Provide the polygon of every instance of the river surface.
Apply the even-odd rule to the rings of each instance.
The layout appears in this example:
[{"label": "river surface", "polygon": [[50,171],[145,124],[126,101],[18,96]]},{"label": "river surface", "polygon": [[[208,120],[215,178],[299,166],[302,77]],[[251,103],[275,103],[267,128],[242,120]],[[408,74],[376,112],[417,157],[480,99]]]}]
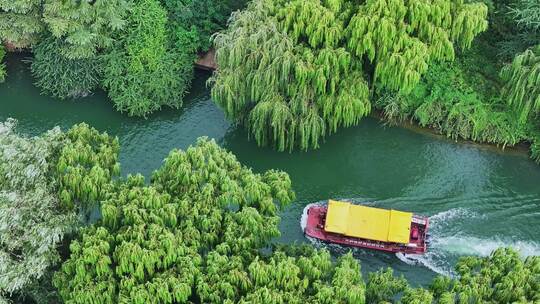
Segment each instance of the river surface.
[{"label": "river surface", "polygon": [[[65,129],[76,123],[85,122],[120,139],[122,174],[139,172],[147,176],[160,165],[171,149],[188,147],[200,136],[214,137],[219,144],[236,154],[241,162],[259,172],[273,168],[287,171],[291,177],[298,199],[282,213],[280,242],[311,242],[303,236],[300,224],[301,215],[307,204],[332,198],[366,202],[376,206],[404,210],[430,216],[432,224],[431,233],[433,239],[429,253],[419,261],[420,265],[408,265],[393,255],[356,249],[355,255],[361,262],[363,270],[370,271],[389,266],[405,276],[414,284],[425,284],[439,272],[449,274],[458,257],[464,255],[487,255],[498,246],[514,246],[524,255],[540,255],[540,168],[523,153],[464,143],[457,143],[428,133],[397,127],[386,127],[374,118],[366,118],[356,127],[341,130],[327,139],[320,149],[307,152],[281,153],[268,148],[260,148],[252,141],[248,140],[245,131],[229,123],[211,100],[204,81],[209,74],[198,74],[183,108],[179,110],[166,109],[146,119],[129,118],[115,111],[103,91],[75,101],[62,101],[40,95],[39,90],[32,85],[32,77],[21,55],[8,57],[8,77],[6,83],[0,85],[0,121],[12,116],[19,121],[18,131],[31,135],[38,134],[58,125]],[[328,247],[336,257],[347,250],[337,247]]]}]

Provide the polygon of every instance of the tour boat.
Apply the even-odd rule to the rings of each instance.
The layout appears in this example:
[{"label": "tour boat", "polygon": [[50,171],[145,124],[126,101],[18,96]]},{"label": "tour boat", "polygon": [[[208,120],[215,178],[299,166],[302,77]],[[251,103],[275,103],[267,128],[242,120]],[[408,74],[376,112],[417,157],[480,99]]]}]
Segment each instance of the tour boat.
[{"label": "tour boat", "polygon": [[307,236],[327,242],[355,247],[372,249],[395,253],[412,254],[422,254],[426,252],[427,246],[429,219],[409,212],[376,208],[344,202],[329,200],[327,206],[313,205],[307,208],[307,222],[303,231]]}]

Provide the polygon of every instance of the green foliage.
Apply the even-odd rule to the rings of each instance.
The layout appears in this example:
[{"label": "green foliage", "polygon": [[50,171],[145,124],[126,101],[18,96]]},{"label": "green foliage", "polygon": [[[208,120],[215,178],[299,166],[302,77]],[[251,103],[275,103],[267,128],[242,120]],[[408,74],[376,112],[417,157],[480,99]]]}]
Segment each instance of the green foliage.
[{"label": "green foliage", "polygon": [[389,269],[370,274],[367,285],[363,281],[359,265],[350,252],[333,261],[327,250],[316,250],[310,246],[274,246],[272,252],[260,249],[269,247],[271,239],[279,236],[279,211],[295,199],[287,173],[271,170],[258,175],[240,164],[232,154],[219,147],[215,142],[203,138],[185,151],[173,150],[165,160],[163,166],[153,173],[151,183],[147,185],[141,175],[130,176],[125,180],[113,183],[112,179],[118,172],[118,141],[83,124],[77,125],[64,134],[57,128],[40,137],[26,138],[13,133],[14,122],[10,120],[0,126],[0,266],[3,275],[0,279],[0,301],[7,301],[13,291],[46,301],[43,295],[56,296],[47,288],[51,268],[59,262],[58,245],[66,234],[78,228],[76,212],[100,201],[102,220],[85,228],[69,247],[70,255],[51,281],[58,290],[58,296],[66,303],[294,303],[383,303],[400,299],[400,303],[490,303],[535,302],[540,300],[540,258],[532,257],[523,260],[511,249],[496,250],[489,258],[469,257],[461,259],[456,268],[459,278],[437,277],[428,291],[421,288],[411,289],[403,278],[396,278]]},{"label": "green foliage", "polygon": [[505,82],[502,92],[503,97],[507,100],[507,102],[520,112],[520,116],[519,121],[524,124],[530,117],[540,113],[540,44],[533,49],[529,49],[515,57],[512,63],[504,66],[501,72],[501,76]]},{"label": "green foliage", "polygon": [[211,46],[210,36],[214,33],[224,28],[232,11],[238,9],[244,5],[247,0],[236,1],[230,0],[160,0],[169,13],[169,21],[171,29],[174,33],[190,33],[193,39],[190,42],[189,46],[184,46],[185,49],[189,49],[195,51],[207,51]]},{"label": "green foliage", "polygon": [[[418,82],[421,76],[427,69],[430,60],[454,60],[454,43],[464,49],[469,48],[475,36],[487,29],[487,7],[480,3],[465,3],[461,1],[437,1],[429,3],[425,1],[412,1],[408,2],[396,0],[388,1],[368,0],[351,19],[347,29],[350,33],[348,46],[355,55],[360,57],[366,55],[375,66],[374,80],[378,82],[382,87],[396,91],[409,92]],[[415,32],[415,36],[410,35]]]},{"label": "green foliage", "polygon": [[255,0],[243,12],[234,14],[229,28],[215,36],[216,56],[219,69],[212,79],[212,97],[223,108],[227,116],[246,126],[259,145],[273,144],[280,151],[297,147],[302,149],[317,148],[320,140],[327,134],[335,133],[338,128],[352,126],[371,111],[369,98],[371,93],[366,79],[379,91],[387,90],[409,92],[415,87],[431,61],[450,60],[454,59],[454,45],[464,48],[470,47],[473,38],[487,28],[487,7],[483,4],[444,0],[435,2],[370,0],[361,5],[349,0],[324,1],[312,0],[277,1]]},{"label": "green foliage", "polygon": [[530,147],[531,153],[531,158],[537,162],[538,163],[540,163],[540,133],[537,132],[533,138],[531,144],[531,149]]},{"label": "green foliage", "polygon": [[[378,106],[383,109],[387,118],[393,121],[403,120],[408,117],[413,118],[422,126],[431,127],[453,139],[459,138],[477,141],[505,145],[514,145],[526,138],[524,129],[517,121],[516,115],[492,93],[496,91],[498,84],[490,81],[480,76],[471,79],[467,75],[472,73],[463,69],[461,64],[435,64],[426,74],[422,82],[415,87],[411,94],[383,96],[378,102]],[[489,86],[492,92],[486,90]]]},{"label": "green foliage", "polygon": [[43,276],[48,271],[50,266],[59,262],[59,256],[55,245],[63,239],[65,234],[70,233],[74,228],[77,218],[74,212],[67,212],[60,207],[56,193],[55,185],[51,175],[51,161],[58,152],[63,142],[63,136],[59,129],[52,130],[39,137],[30,138],[19,136],[14,130],[16,122],[11,119],[4,123],[0,123],[0,224],[0,274],[0,301],[15,293],[25,293],[30,284]]},{"label": "green foliage", "polygon": [[111,47],[113,43],[113,35],[125,27],[127,23],[125,19],[129,9],[130,1],[125,0],[60,1],[54,0],[44,0],[43,11],[43,20],[54,37],[62,40],[63,43],[60,49],[60,54],[68,59],[86,59],[95,57],[100,49]]},{"label": "green foliage", "polygon": [[540,31],[537,30],[540,23],[540,14],[538,8],[538,1],[534,0],[496,0],[490,8],[490,28],[487,34],[482,37],[489,45],[496,47],[499,59],[503,62],[510,60],[517,54],[540,43]]},{"label": "green foliage", "polygon": [[44,31],[45,26],[41,18],[41,12],[42,0],[0,0],[0,40],[7,43],[16,48],[26,48],[31,46],[37,42],[40,34]]},{"label": "green foliage", "polygon": [[513,4],[510,10],[510,13],[517,24],[522,27],[529,30],[534,31],[540,31],[540,2],[533,0],[517,0],[515,4]]},{"label": "green foliage", "polygon": [[76,207],[85,209],[93,207],[102,200],[105,199],[111,185],[112,178],[119,175],[120,171],[120,164],[118,163],[119,145],[118,138],[111,137],[106,133],[102,133],[84,123],[72,127],[66,134],[68,142],[63,145],[55,169],[58,179],[60,189],[59,192],[62,204],[69,209]]},{"label": "green foliage", "polygon": [[159,109],[163,106],[180,107],[182,103],[182,98],[191,80],[194,56],[189,53],[176,53],[168,40],[166,25],[167,21],[166,11],[162,8],[158,0],[137,0],[129,17],[128,23],[120,41],[109,54],[105,55],[104,85],[117,109],[131,116],[144,116]]},{"label": "green foliage", "polygon": [[405,304],[421,304],[432,303],[433,299],[433,296],[431,292],[422,288],[410,288],[405,291],[405,292],[401,299],[400,303]]},{"label": "green foliage", "polygon": [[[64,238],[79,227],[79,218],[77,214],[85,205],[81,202],[85,194],[85,187],[102,189],[105,183],[111,183],[110,176],[107,182],[99,179],[98,173],[104,168],[109,169],[117,157],[117,153],[114,149],[116,141],[83,124],[75,126],[65,134],[56,128],[38,137],[28,138],[14,133],[15,122],[9,119],[6,123],[0,124],[0,224],[0,286],[0,301],[11,295],[23,295],[44,301],[50,297],[51,292],[46,287],[50,272],[61,260],[57,248]],[[64,193],[69,193],[73,198],[70,208],[66,208]],[[83,180],[82,185],[75,185],[76,180]],[[75,199],[79,203],[73,208]]]},{"label": "green foliage", "polygon": [[4,82],[5,81],[6,73],[7,75],[6,67],[3,61],[6,53],[4,48],[3,45],[0,45],[0,83]]},{"label": "green foliage", "polygon": [[[269,171],[261,175],[252,173],[250,169],[241,166],[233,155],[218,147],[215,142],[202,139],[195,146],[183,151],[172,151],[165,161],[163,167],[154,173],[151,185],[145,186],[142,176],[131,176],[108,196],[102,203],[102,223],[84,232],[82,238],[70,245],[71,256],[53,280],[65,302],[76,303],[145,303],[151,301],[157,303],[186,303],[191,296],[204,258],[207,266],[213,257],[239,259],[257,256],[259,248],[264,247],[271,238],[279,235],[277,211],[294,199],[289,178],[283,172]],[[200,298],[206,298],[206,293],[200,291]],[[229,267],[236,265],[225,263]]]},{"label": "green foliage", "polygon": [[96,89],[99,84],[103,66],[102,61],[98,58],[93,57],[84,59],[69,59],[63,56],[61,51],[64,43],[56,38],[49,36],[41,40],[34,48],[34,56],[31,67],[33,76],[36,78],[35,85],[39,87],[43,93],[62,99],[84,97]]},{"label": "green foliage", "polygon": [[403,276],[399,277],[393,277],[393,271],[390,267],[385,270],[382,269],[374,273],[370,273],[368,277],[368,281],[366,291],[366,297],[367,303],[374,303],[389,302],[398,294],[404,291],[408,287],[408,283]]},{"label": "green foliage", "polygon": [[460,278],[452,284],[448,284],[449,288],[449,292],[455,293],[459,303],[535,303],[540,301],[540,283],[538,279],[540,275],[540,257],[536,256],[531,256],[524,260],[520,258],[517,252],[511,249],[501,248],[496,250],[488,257],[483,258],[479,257],[463,257],[455,267]]},{"label": "green foliage", "polygon": [[[328,133],[335,132],[339,126],[348,126],[356,124],[362,116],[368,115],[370,109],[368,87],[360,72],[354,70],[357,63],[352,62],[350,54],[343,48],[336,49],[330,48],[312,50],[302,44],[298,45],[292,38],[280,30],[274,18],[267,17],[270,5],[264,1],[253,1],[247,10],[234,16],[234,20],[228,30],[216,36],[217,61],[220,68],[213,79],[212,97],[224,109],[227,116],[246,125],[260,145],[274,144],[279,151],[296,148],[306,149],[318,147],[320,139]],[[289,9],[284,7],[282,13]]]},{"label": "green foliage", "polygon": [[449,303],[454,303],[454,293],[450,291],[453,290],[454,282],[452,279],[446,276],[438,275],[432,282],[429,288],[432,293],[433,293],[435,297],[444,299],[444,302],[450,295],[452,301]]}]

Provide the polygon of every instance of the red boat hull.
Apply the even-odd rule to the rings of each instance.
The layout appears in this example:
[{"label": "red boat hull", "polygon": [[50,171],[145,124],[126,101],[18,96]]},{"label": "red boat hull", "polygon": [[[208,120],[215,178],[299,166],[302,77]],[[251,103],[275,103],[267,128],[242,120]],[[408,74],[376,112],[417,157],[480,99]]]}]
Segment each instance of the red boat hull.
[{"label": "red boat hull", "polygon": [[417,254],[422,254],[426,252],[427,248],[427,233],[429,222],[429,218],[414,215],[411,225],[411,234],[409,244],[390,243],[351,237],[339,234],[328,232],[324,230],[324,222],[326,218],[327,206],[310,206],[307,211],[307,222],[304,232],[307,236],[331,243],[339,244],[354,247],[371,249],[394,253]]}]

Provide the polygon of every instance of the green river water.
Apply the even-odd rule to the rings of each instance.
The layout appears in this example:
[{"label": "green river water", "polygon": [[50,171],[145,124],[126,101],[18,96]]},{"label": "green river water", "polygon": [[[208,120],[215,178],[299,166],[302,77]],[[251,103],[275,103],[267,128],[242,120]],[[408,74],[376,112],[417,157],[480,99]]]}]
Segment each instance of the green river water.
[{"label": "green river water", "polygon": [[[214,137],[219,144],[236,154],[240,161],[258,172],[273,168],[284,170],[291,176],[298,199],[282,213],[280,242],[309,242],[303,235],[300,222],[303,209],[310,203],[332,198],[366,202],[376,206],[399,209],[430,216],[433,241],[428,254],[418,259],[419,265],[409,265],[393,255],[356,249],[355,254],[362,264],[362,268],[369,271],[388,266],[403,274],[415,284],[426,284],[437,272],[450,273],[451,267],[460,255],[486,255],[498,246],[514,246],[524,255],[540,255],[540,167],[531,161],[526,154],[471,144],[453,142],[428,133],[397,127],[386,127],[374,118],[366,118],[356,127],[341,130],[327,139],[319,150],[306,152],[280,153],[268,148],[258,148],[242,129],[230,124],[210,99],[205,83],[208,74],[198,74],[191,92],[181,110],[166,109],[146,119],[129,118],[115,111],[103,91],[77,101],[61,101],[39,95],[39,90],[32,85],[32,77],[20,54],[8,58],[8,77],[6,83],[0,85],[0,121],[12,116],[19,121],[18,130],[29,135],[38,134],[58,125],[65,129],[76,123],[85,122],[120,138],[122,174],[140,172],[147,176],[158,167],[171,149],[188,147],[200,136]],[[336,256],[346,250],[339,247],[330,247],[331,252]]]}]

